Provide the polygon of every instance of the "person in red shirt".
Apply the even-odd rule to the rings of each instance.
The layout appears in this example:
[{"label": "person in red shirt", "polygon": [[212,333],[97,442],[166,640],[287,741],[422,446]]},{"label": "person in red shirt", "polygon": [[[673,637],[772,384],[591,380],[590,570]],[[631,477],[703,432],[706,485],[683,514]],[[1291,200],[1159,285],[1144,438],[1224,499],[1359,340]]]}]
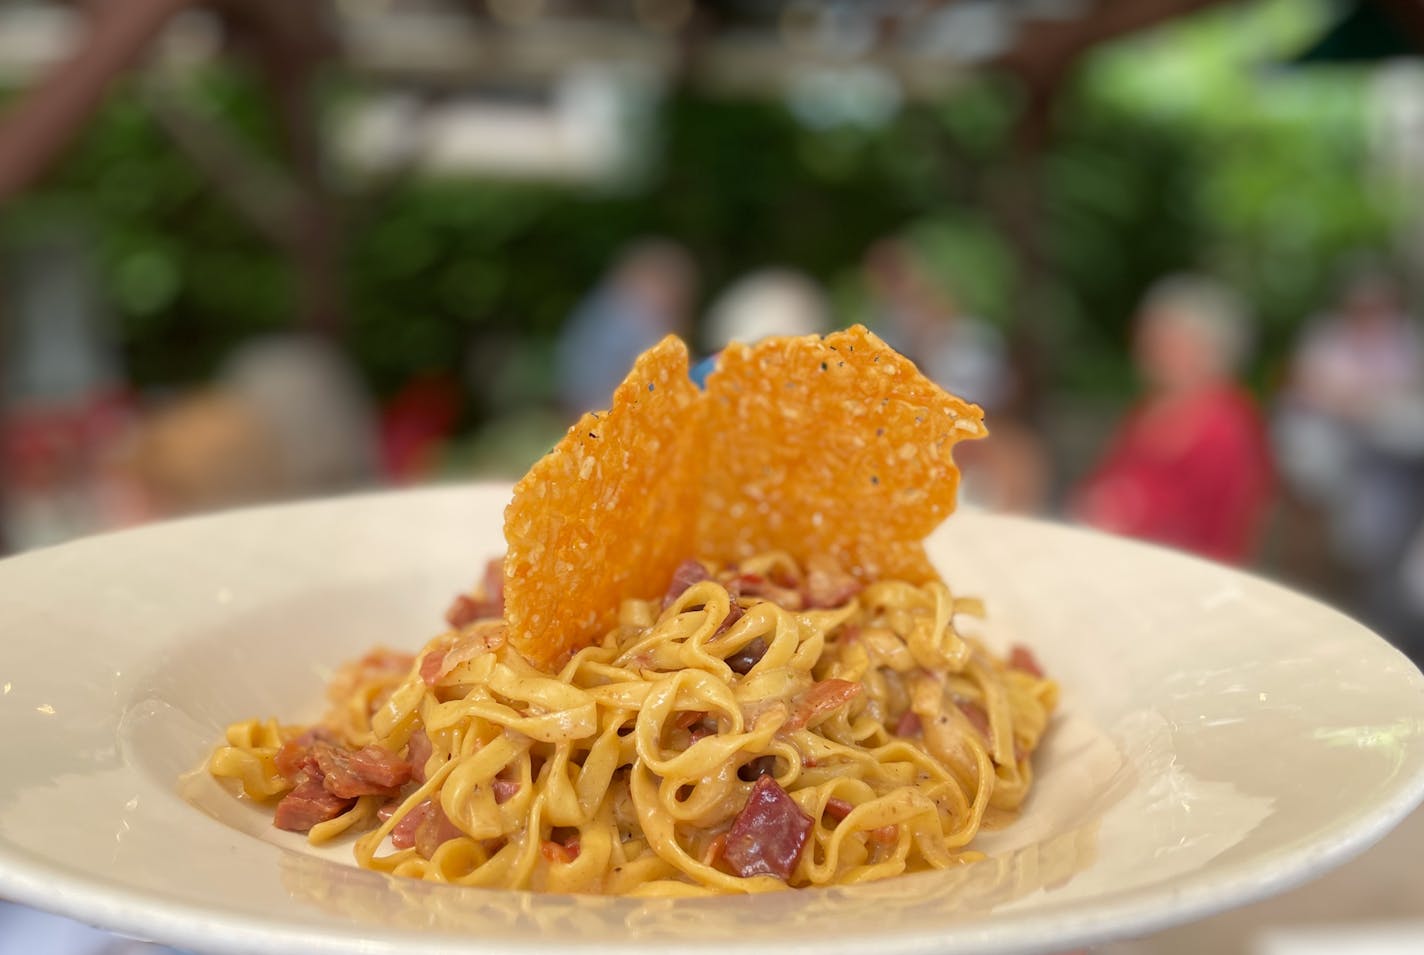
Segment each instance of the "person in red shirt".
[{"label": "person in red shirt", "polygon": [[1176,276],[1157,283],[1143,300],[1136,323],[1134,359],[1146,391],[1118,427],[1103,460],[1072,495],[1071,509],[1076,519],[1108,531],[1163,543],[1225,562],[1241,564],[1251,560],[1273,496],[1274,471],[1263,421],[1252,397],[1237,382],[1235,373],[1249,346],[1246,313],[1232,293],[1214,281],[1197,276]]}]

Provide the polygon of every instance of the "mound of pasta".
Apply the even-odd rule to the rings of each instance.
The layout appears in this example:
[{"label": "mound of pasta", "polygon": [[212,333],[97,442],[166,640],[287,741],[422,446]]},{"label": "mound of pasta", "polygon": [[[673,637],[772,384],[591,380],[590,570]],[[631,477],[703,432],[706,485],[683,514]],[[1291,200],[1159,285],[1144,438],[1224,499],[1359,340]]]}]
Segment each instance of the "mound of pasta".
[{"label": "mound of pasta", "polygon": [[401,875],[467,885],[584,893],[688,895],[845,884],[973,861],[975,834],[1014,815],[1030,791],[1033,758],[1058,696],[1027,649],[996,658],[964,627],[983,612],[978,600],[954,595],[928,559],[922,540],[953,508],[959,474],[951,455],[957,441],[983,437],[982,410],[942,391],[867,329],[727,347],[702,392],[689,380],[687,347],[671,336],[640,356],[604,412],[586,414],[517,484],[505,516],[506,555],[447,611],[448,629],[415,655],[379,649],[340,671],[329,688],[330,710],[318,726],[297,727],[253,720],[232,725],[207,767],[252,798],[274,802],[274,824],[320,843],[350,832],[360,865]]},{"label": "mound of pasta", "polygon": [[1010,818],[1030,790],[1032,756],[1056,703],[1057,689],[1023,648],[999,660],[962,628],[982,611],[975,599],[954,596],[943,583],[859,582],[824,560],[801,565],[774,552],[724,569],[690,561],[678,568],[663,599],[624,601],[617,625],[597,644],[580,649],[556,674],[536,669],[508,644],[497,590],[460,598],[450,612],[454,626],[413,657],[380,650],[343,669],[332,682],[329,714],[313,729],[254,722],[235,724],[209,763],[213,774],[238,780],[253,799],[276,799],[276,824],[320,842],[360,829],[354,852],[360,865],[397,874],[466,885],[586,893],[684,895],[851,883],[975,860],[969,844],[981,826]]}]

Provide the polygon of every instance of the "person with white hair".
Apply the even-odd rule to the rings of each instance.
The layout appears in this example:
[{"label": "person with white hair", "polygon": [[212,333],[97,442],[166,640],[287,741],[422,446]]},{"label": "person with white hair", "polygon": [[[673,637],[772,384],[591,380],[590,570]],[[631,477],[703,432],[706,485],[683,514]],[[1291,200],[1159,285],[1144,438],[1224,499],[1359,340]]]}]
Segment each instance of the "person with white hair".
[{"label": "person with white hair", "polygon": [[719,295],[709,310],[703,339],[709,353],[719,351],[731,342],[753,343],[763,338],[774,336],[801,336],[824,333],[828,330],[830,309],[824,293],[815,282],[800,272],[776,266],[753,272],[737,280]]},{"label": "person with white hair", "polygon": [[1072,509],[1078,519],[1106,530],[1169,544],[1223,561],[1244,564],[1253,554],[1273,496],[1273,469],[1264,426],[1254,400],[1238,383],[1239,370],[1249,351],[1251,332],[1247,310],[1231,289],[1203,276],[1177,275],[1160,281],[1149,290],[1138,309],[1133,358],[1145,392],[1118,428],[1104,459],[1073,494]]},{"label": "person with white hair", "polygon": [[1292,361],[1290,377],[1275,418],[1275,435],[1283,473],[1305,516],[1325,527],[1334,573],[1353,590],[1354,613],[1420,659],[1424,656],[1424,603],[1410,596],[1424,593],[1424,491],[1424,332],[1408,307],[1399,281],[1379,262],[1363,259],[1349,263],[1333,310],[1306,323]]}]

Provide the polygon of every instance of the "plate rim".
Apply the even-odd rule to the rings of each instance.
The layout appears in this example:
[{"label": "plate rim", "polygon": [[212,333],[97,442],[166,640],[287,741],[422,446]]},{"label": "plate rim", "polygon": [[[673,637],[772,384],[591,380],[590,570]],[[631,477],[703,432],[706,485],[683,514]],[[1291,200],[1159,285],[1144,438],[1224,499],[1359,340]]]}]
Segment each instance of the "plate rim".
[{"label": "plate rim", "polygon": [[[1082,915],[1057,911],[1012,913],[1020,929],[1011,940],[992,938],[991,912],[975,930],[955,933],[955,952],[1005,955],[1071,948],[1155,931],[1249,904],[1299,886],[1353,859],[1383,838],[1424,801],[1424,764],[1410,776],[1396,781],[1365,811],[1337,821],[1322,837],[1265,857],[1237,862],[1224,874],[1189,873],[1107,894],[1085,906]],[[469,952],[547,951],[549,944],[533,933],[527,940],[500,939],[488,944],[478,936],[443,932],[414,933],[386,925],[353,921],[349,935],[305,927],[284,918],[265,918],[112,884],[93,874],[66,868],[8,840],[0,840],[0,897],[128,936],[223,955],[254,951],[351,952],[353,944],[373,952],[399,949],[405,955],[457,950]],[[421,488],[366,491],[231,509],[93,535],[7,557],[0,564],[7,565],[63,550],[107,545],[140,535],[173,533],[176,529],[248,519],[252,515],[289,510],[357,506],[395,499],[509,491],[510,482],[481,481],[438,484]],[[1297,589],[1249,570],[1225,566],[1157,544],[1119,537],[1061,521],[960,509],[991,522],[1009,521],[1057,532],[1109,540],[1114,547],[1149,549],[1169,559],[1203,564],[1308,602],[1340,621],[1352,624],[1396,654],[1411,671],[1403,675],[1424,689],[1424,675],[1399,649],[1341,611]],[[761,947],[765,942],[723,939],[618,939],[587,939],[559,946],[584,952],[622,953],[671,947],[699,953]],[[922,955],[943,950],[947,937],[943,927],[920,931],[909,927],[890,936],[874,936],[876,949],[889,955]],[[825,955],[825,940],[777,944],[790,952]]]}]

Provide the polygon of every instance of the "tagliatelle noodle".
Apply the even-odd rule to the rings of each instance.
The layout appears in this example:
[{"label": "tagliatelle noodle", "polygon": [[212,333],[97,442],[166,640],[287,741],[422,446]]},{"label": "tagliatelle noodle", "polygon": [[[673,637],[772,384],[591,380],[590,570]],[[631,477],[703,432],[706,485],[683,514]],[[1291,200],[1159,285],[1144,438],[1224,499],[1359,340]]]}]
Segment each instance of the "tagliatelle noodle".
[{"label": "tagliatelle noodle", "polygon": [[[879,581],[837,607],[795,610],[730,592],[753,569],[775,566],[789,593],[805,586],[805,572],[787,555],[761,556],[689,587],[664,610],[655,601],[627,600],[614,627],[596,644],[578,651],[556,674],[538,670],[496,637],[503,624],[485,620],[432,640],[400,680],[367,669],[363,687],[343,676],[346,695],[368,701],[357,708],[337,700],[322,725],[352,747],[374,744],[394,753],[409,753],[413,734],[423,731],[433,746],[421,769],[426,780],[391,800],[389,818],[375,825],[376,800],[366,797],[333,824],[368,829],[354,844],[359,864],[394,874],[465,885],[570,892],[663,895],[772,891],[792,886],[843,884],[974,861],[971,841],[986,821],[1017,810],[1032,784],[1031,758],[1056,704],[1057,686],[1032,672],[1009,666],[961,629],[979,607],[938,582]],[[814,825],[789,878],[729,873],[716,854],[755,785],[745,772],[766,757],[776,781]],[[271,795],[259,766],[300,729],[253,722],[233,726],[209,765],[215,774],[256,783],[251,796]],[[415,848],[391,849],[390,834],[427,800],[437,803],[455,830],[426,857]],[[464,642],[476,651],[431,684],[421,676],[427,656],[449,654]],[[807,703],[842,680],[860,691],[806,717]],[[744,674],[728,663],[759,640],[766,650]],[[745,611],[723,630],[734,601]]]}]

